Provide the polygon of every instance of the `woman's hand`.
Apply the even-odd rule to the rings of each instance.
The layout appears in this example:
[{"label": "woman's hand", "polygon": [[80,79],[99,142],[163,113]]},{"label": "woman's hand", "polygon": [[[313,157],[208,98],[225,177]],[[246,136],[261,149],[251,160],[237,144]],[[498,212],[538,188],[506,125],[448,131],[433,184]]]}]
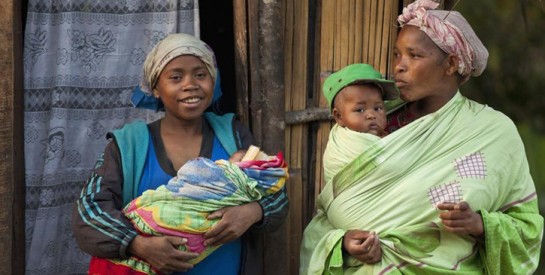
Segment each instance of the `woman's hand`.
[{"label": "woman's hand", "polygon": [[262,216],[262,209],[258,202],[252,202],[244,205],[227,207],[214,212],[207,216],[208,219],[213,219],[222,218],[219,222],[212,227],[209,231],[204,234],[205,241],[205,245],[218,245],[227,243],[238,238],[247,231],[249,227],[261,220]]},{"label": "woman's hand", "polygon": [[358,230],[350,230],[345,233],[343,240],[343,247],[349,255],[364,263],[371,264],[376,263],[380,261],[382,256],[382,251],[380,246],[380,242],[378,236],[373,232]]},{"label": "woman's hand", "polygon": [[151,267],[164,274],[169,274],[173,272],[183,272],[193,268],[192,264],[188,263],[188,261],[198,256],[197,253],[182,251],[176,248],[186,244],[187,240],[181,237],[167,236],[156,236],[146,237],[139,235],[133,239],[128,248],[129,252],[130,253],[141,258],[151,265]]},{"label": "woman's hand", "polygon": [[442,203],[437,205],[438,210],[447,210],[439,214],[446,231],[460,235],[471,235],[477,238],[481,238],[484,233],[484,227],[482,218],[479,214],[472,210],[467,202],[463,201],[458,203]]}]

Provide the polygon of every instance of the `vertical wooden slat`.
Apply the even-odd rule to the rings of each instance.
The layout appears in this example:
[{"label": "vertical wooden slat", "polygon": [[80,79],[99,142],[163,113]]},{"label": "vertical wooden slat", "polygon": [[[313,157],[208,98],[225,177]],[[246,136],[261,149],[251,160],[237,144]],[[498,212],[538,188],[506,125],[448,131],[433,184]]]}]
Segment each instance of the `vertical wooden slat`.
[{"label": "vertical wooden slat", "polygon": [[[309,24],[313,24],[309,20],[309,1],[286,1],[286,19],[284,47],[285,55],[285,75],[286,111],[301,110],[307,107],[307,95],[309,79],[308,71],[309,45]],[[289,273],[284,274],[298,274],[299,262],[299,251],[303,230],[306,223],[305,217],[308,211],[306,201],[308,189],[304,182],[308,168],[308,148],[305,142],[308,138],[308,125],[291,125],[287,127],[285,132],[287,161],[290,169],[290,179],[287,186],[290,200],[290,214],[287,225],[289,253]]]},{"label": "vertical wooden slat", "polygon": [[364,35],[363,26],[363,13],[364,1],[360,1],[356,0],[355,11],[354,23],[355,27],[354,32],[355,30],[355,34],[354,49],[355,47],[354,56],[354,62],[357,62],[362,60],[363,56],[362,54],[363,50],[363,39]]},{"label": "vertical wooden slat", "polygon": [[346,27],[350,25],[349,16],[350,0],[337,0],[341,5],[341,11],[340,16],[338,19],[339,23],[340,37],[338,41],[337,39],[337,44],[336,48],[339,48],[339,55],[335,59],[335,66],[336,64],[335,70],[339,70],[342,64],[347,64],[349,61],[348,51],[349,47],[349,42],[348,44],[350,34],[349,33],[349,29]]},{"label": "vertical wooden slat", "polygon": [[380,60],[378,68],[383,74],[388,75],[388,64],[390,54],[391,56],[391,51],[389,51],[390,46],[390,41],[392,28],[395,24],[394,19],[392,15],[392,8],[393,4],[392,1],[386,0],[384,4],[384,18],[382,24],[382,30],[381,45]]},{"label": "vertical wooden slat", "polygon": [[[331,11],[334,12],[334,21],[331,21],[335,24],[335,28],[333,33],[334,35],[334,41],[340,41],[342,38],[342,30],[344,26],[343,25],[341,20],[338,20],[338,18],[342,18],[342,4],[343,0],[337,0],[339,1],[334,1],[335,3],[335,8]],[[340,59],[342,49],[338,43],[333,43],[335,44],[332,44],[333,54],[333,58],[337,58],[332,60],[334,61],[332,62],[338,62],[339,57]]]},{"label": "vertical wooden slat", "polygon": [[373,40],[375,44],[374,56],[372,64],[377,69],[379,69],[380,65],[381,54],[382,48],[383,24],[384,16],[384,7],[385,1],[392,1],[390,0],[378,0],[377,3],[377,10],[375,24],[375,34],[373,38]]},{"label": "vertical wooden slat", "polygon": [[236,81],[235,85],[236,89],[236,107],[239,120],[245,125],[249,125],[250,120],[248,112],[249,108],[249,100],[248,96],[249,92],[249,85],[248,81],[249,77],[248,66],[248,41],[247,37],[248,33],[246,0],[233,0],[233,10],[235,50],[234,55],[235,61]]},{"label": "vertical wooden slat", "polygon": [[24,274],[25,268],[25,224],[24,220],[25,200],[25,194],[23,147],[23,104],[22,33],[22,9],[20,1],[0,0],[0,252],[0,274]]},{"label": "vertical wooden slat", "polygon": [[259,56],[259,12],[260,14],[259,5],[259,0],[247,0],[248,10],[247,14],[248,16],[248,38],[249,74],[249,86],[250,118],[252,131],[255,139],[260,146],[263,139],[263,135],[262,128],[263,130],[262,113],[262,103],[259,68],[261,67]]},{"label": "vertical wooden slat", "polygon": [[376,31],[377,9],[377,4],[378,0],[373,0],[375,1],[371,1],[370,0],[371,4],[369,12],[370,23],[369,21],[370,27],[370,31],[368,35],[369,39],[369,55],[367,60],[364,60],[365,63],[368,63],[375,67],[374,61],[376,44],[375,38],[376,36]]},{"label": "vertical wooden slat", "polygon": [[[320,14],[321,18],[320,32],[320,40],[316,42],[320,44],[320,63],[319,68],[320,74],[320,83],[316,84],[315,105],[322,107],[327,107],[327,103],[322,93],[322,84],[325,79],[334,69],[334,64],[337,62],[336,59],[340,54],[340,47],[336,44],[340,39],[337,26],[341,25],[338,19],[341,15],[341,1],[329,0],[323,0]],[[330,126],[331,122],[319,122],[316,138],[316,144],[315,153],[316,157],[315,168],[315,184],[314,193],[315,198],[322,189],[324,184],[323,176],[322,157],[328,139]]]},{"label": "vertical wooden slat", "polygon": [[370,43],[374,43],[373,42],[369,37],[370,32],[371,34],[371,2],[373,1],[364,1],[363,17],[364,21],[361,23],[363,23],[363,27],[364,33],[362,34],[363,36],[363,41],[364,41],[362,50],[363,52],[362,58],[362,62],[363,62],[367,63],[371,54]]},{"label": "vertical wooden slat", "polygon": [[[257,21],[256,28],[250,27],[251,95],[252,129],[256,135],[256,140],[261,143],[263,149],[272,154],[284,150],[285,146],[284,123],[283,117],[285,112],[284,79],[284,51],[282,46],[284,42],[284,10],[283,1],[258,1],[254,0],[249,3],[250,19],[250,25]],[[264,260],[263,270],[265,274],[289,274],[290,258],[291,245],[289,245],[290,235],[287,229],[288,223],[284,223],[281,229],[264,236]]]},{"label": "vertical wooden slat", "polygon": [[349,12],[348,17],[348,41],[347,46],[348,58],[347,62],[352,63],[354,62],[355,50],[355,28],[356,22],[354,21],[355,17],[355,12],[356,0],[350,0],[348,4],[348,8]]},{"label": "vertical wooden slat", "polygon": [[397,38],[398,29],[398,25],[397,18],[399,14],[398,10],[402,4],[398,3],[394,3],[390,9],[390,14],[392,19],[392,23],[389,27],[390,30],[389,35],[389,44],[388,49],[390,53],[388,56],[387,67],[386,71],[390,77],[393,75],[394,69],[392,65],[393,60],[393,48],[395,47],[395,43]]}]

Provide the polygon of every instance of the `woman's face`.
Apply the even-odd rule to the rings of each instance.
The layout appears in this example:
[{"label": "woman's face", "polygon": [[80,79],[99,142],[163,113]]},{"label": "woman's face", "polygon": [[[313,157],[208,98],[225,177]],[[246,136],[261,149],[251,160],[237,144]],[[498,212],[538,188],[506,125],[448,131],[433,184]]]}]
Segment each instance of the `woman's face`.
[{"label": "woman's face", "polygon": [[407,25],[403,27],[398,35],[394,50],[394,78],[399,89],[401,98],[406,101],[411,102],[422,100],[428,101],[445,97],[446,73],[449,66],[448,57],[425,33],[414,26]]},{"label": "woman's face", "polygon": [[191,55],[182,55],[170,61],[165,67],[161,73],[154,91],[154,95],[160,97],[165,107],[166,115],[172,115],[179,119],[188,121],[197,119],[201,119],[203,113],[211,103],[213,96],[214,82],[205,64],[198,57]]}]

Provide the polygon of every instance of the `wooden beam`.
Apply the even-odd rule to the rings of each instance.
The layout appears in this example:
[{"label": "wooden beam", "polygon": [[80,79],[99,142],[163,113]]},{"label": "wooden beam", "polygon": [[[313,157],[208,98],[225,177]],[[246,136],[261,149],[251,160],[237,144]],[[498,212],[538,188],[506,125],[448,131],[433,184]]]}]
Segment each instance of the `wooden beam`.
[{"label": "wooden beam", "polygon": [[247,11],[246,0],[233,0],[233,7],[235,52],[235,77],[236,81],[235,85],[236,91],[236,106],[238,118],[244,125],[250,125],[249,106],[249,86],[248,79],[249,81],[248,62],[248,36]]},{"label": "wooden beam", "polygon": [[[284,0],[259,1],[249,0],[250,56],[250,71],[251,81],[250,106],[252,117],[252,130],[257,141],[261,143],[262,148],[267,152],[275,153],[284,150],[284,126],[283,117],[285,109],[284,84],[284,30]],[[263,268],[264,274],[289,274],[290,258],[289,233],[286,229],[287,224],[285,222],[280,229],[272,233],[265,235],[264,250],[264,264]]]},{"label": "wooden beam", "polygon": [[313,107],[302,110],[296,111],[286,112],[285,117],[285,125],[299,124],[313,122],[318,121],[331,120],[329,109],[326,107]]},{"label": "wooden beam", "polygon": [[0,252],[0,274],[25,274],[25,223],[24,219],[25,203],[25,196],[23,140],[23,119],[24,115],[22,51],[22,13],[21,2],[16,0],[0,0]]}]

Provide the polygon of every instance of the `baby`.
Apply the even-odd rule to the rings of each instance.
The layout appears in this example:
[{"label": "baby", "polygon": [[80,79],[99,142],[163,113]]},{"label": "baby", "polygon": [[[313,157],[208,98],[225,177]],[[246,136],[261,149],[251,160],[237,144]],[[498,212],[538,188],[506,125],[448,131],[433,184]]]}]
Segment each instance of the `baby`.
[{"label": "baby", "polygon": [[324,82],[323,91],[328,103],[332,117],[336,120],[336,124],[331,130],[327,146],[325,150],[323,159],[324,171],[326,183],[347,164],[363,153],[366,148],[387,134],[384,130],[386,126],[386,113],[384,100],[392,100],[399,97],[399,92],[394,82],[384,79],[381,74],[368,64],[352,64],[330,75]]}]

